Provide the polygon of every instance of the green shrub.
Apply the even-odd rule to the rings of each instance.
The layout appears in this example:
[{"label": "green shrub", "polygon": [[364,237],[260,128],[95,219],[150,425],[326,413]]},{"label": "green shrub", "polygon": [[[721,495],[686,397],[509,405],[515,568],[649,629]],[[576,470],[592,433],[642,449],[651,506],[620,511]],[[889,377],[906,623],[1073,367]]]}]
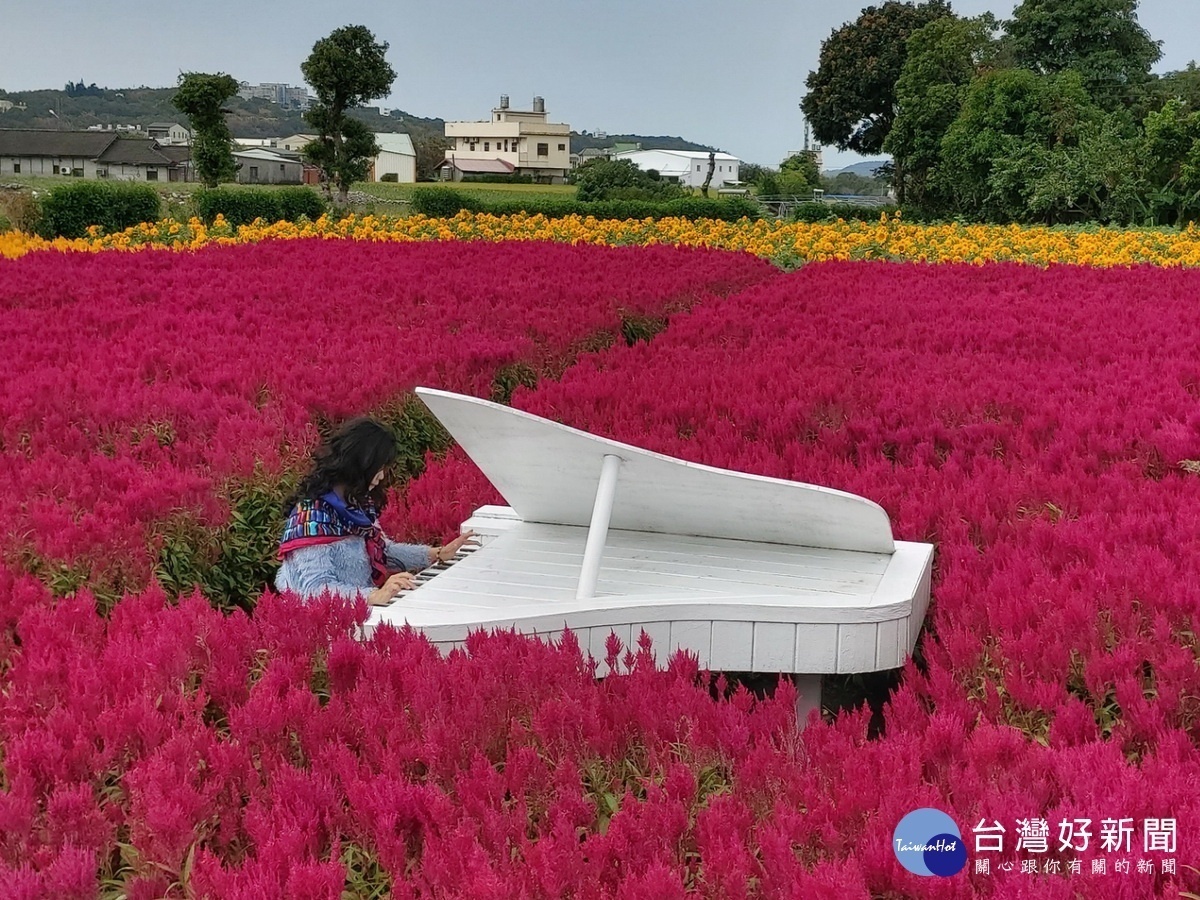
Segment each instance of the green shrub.
[{"label": "green shrub", "polygon": [[641,169],[629,159],[610,160],[604,159],[594,159],[584,164],[575,171],[573,178],[577,188],[577,198],[582,201],[599,201],[619,199],[630,200],[669,200],[680,196],[684,189],[679,184],[662,180],[660,174],[656,177]]},{"label": "green shrub", "polygon": [[462,210],[480,211],[482,207],[479,202],[468,196],[452,189],[443,188],[414,189],[411,201],[414,211],[430,217],[441,218],[452,217]]},{"label": "green shrub", "polygon": [[304,187],[283,187],[274,191],[278,198],[281,210],[281,218],[290,222],[294,222],[303,217],[314,221],[326,212],[326,204],[322,197],[314,190]]},{"label": "green shrub", "polygon": [[145,222],[152,222],[160,219],[160,195],[150,185],[101,181],[82,181],[62,185],[52,189],[43,201],[38,233],[47,238],[59,237],[78,238],[86,236],[88,227],[98,225],[107,233],[118,232]]},{"label": "green shrub", "polygon": [[228,611],[239,608],[250,611],[265,585],[273,583],[278,564],[276,554],[284,519],[281,501],[294,486],[294,478],[277,479],[259,474],[252,479],[227,485],[226,496],[231,508],[229,522],[215,530],[182,513],[158,528],[161,541],[154,571],[159,584],[173,597],[199,588],[214,607]]},{"label": "green shrub", "polygon": [[39,233],[42,214],[41,205],[29,190],[0,190],[0,216],[7,220],[11,229],[29,234]]},{"label": "green shrub", "polygon": [[471,209],[498,215],[525,213],[531,215],[541,214],[549,218],[559,218],[569,215],[592,216],[598,219],[636,219],[674,217],[736,221],[744,217],[756,219],[762,215],[757,203],[743,198],[708,199],[687,197],[668,201],[636,200],[612,200],[584,202],[569,198],[522,197],[518,195],[509,195],[480,204],[474,204]]},{"label": "green shrub", "polygon": [[388,173],[384,173],[379,179],[380,182],[391,183],[398,183],[398,173],[392,172]]},{"label": "green shrub", "polygon": [[558,218],[570,215],[593,216],[599,219],[637,219],[671,217],[682,217],[690,219],[716,219],[733,222],[743,218],[758,219],[762,211],[753,200],[742,198],[707,199],[698,197],[683,197],[665,201],[638,199],[616,199],[586,202],[570,197],[525,196],[519,193],[499,194],[493,198],[483,199],[451,189],[430,188],[413,191],[412,202],[415,211],[431,217],[448,218],[463,210],[501,215],[527,214]]},{"label": "green shrub", "polygon": [[219,213],[233,226],[247,225],[260,218],[269,223],[285,220],[296,221],[301,215],[313,220],[325,212],[325,203],[315,191],[305,187],[284,187],[271,189],[253,189],[223,188],[199,190],[194,194],[199,218],[210,224]]}]

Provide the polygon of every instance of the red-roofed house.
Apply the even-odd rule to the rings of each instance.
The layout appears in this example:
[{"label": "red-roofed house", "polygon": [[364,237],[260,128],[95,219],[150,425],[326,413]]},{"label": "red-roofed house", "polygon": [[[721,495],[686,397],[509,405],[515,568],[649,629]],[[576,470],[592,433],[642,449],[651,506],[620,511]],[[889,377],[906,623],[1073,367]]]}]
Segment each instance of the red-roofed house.
[{"label": "red-roofed house", "polygon": [[442,169],[444,179],[448,173],[458,180],[468,174],[504,174],[496,170],[467,173],[462,167],[469,164],[502,162],[510,166],[510,173],[532,176],[538,183],[564,183],[570,168],[570,126],[564,123],[548,123],[543,99],[535,96],[532,110],[514,110],[509,107],[508,97],[503,95],[489,122],[445,122],[445,134],[450,143]]}]

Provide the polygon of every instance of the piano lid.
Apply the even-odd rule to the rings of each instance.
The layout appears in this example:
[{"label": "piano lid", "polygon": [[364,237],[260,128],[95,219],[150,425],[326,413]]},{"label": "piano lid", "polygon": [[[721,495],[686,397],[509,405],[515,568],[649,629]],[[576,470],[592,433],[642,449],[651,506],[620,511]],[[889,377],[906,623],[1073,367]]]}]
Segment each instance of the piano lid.
[{"label": "piano lid", "polygon": [[419,397],[524,521],[560,525],[589,526],[605,455],[615,454],[621,459],[610,523],[612,529],[696,536],[892,554],[896,546],[885,510],[870,500],[830,488],[731,471],[685,461],[601,437],[493,402],[439,390],[417,387]]}]

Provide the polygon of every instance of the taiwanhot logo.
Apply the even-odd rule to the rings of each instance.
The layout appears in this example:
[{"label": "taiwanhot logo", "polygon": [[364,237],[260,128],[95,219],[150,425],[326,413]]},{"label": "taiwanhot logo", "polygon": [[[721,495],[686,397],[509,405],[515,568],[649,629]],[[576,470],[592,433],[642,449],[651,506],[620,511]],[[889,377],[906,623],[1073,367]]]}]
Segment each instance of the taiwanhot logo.
[{"label": "taiwanhot logo", "polygon": [[945,812],[932,808],[921,808],[907,814],[896,826],[893,836],[893,848],[899,862],[909,871],[919,875],[948,877],[957,874],[965,867],[967,860],[966,846],[957,825]]}]

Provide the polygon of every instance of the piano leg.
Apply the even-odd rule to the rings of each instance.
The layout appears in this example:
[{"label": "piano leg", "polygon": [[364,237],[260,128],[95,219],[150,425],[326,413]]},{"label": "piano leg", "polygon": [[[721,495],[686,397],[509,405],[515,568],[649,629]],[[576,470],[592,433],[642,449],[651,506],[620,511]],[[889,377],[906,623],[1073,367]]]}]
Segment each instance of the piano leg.
[{"label": "piano leg", "polygon": [[806,725],[809,712],[814,709],[820,710],[821,698],[821,674],[794,674],[793,679],[798,695],[796,700],[797,730],[803,730]]}]

